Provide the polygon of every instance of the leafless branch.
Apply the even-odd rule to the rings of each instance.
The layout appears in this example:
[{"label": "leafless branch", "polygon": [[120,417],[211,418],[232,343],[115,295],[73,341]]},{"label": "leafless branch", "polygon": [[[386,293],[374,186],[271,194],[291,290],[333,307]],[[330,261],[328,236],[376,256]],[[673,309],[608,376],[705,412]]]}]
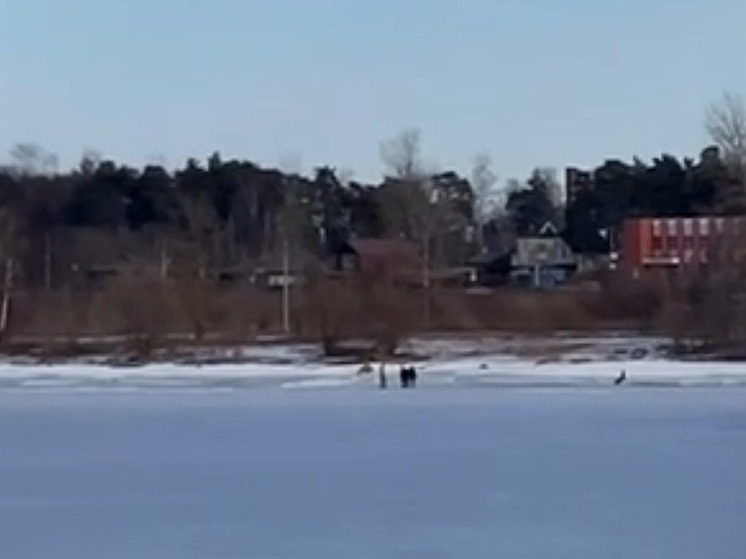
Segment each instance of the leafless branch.
[{"label": "leafless branch", "polygon": [[394,178],[407,181],[420,179],[424,174],[421,150],[421,133],[419,129],[413,128],[403,131],[395,137],[381,143],[380,149],[381,157],[388,175]]},{"label": "leafless branch", "polygon": [[720,147],[725,161],[738,175],[741,180],[746,179],[746,103],[742,96],[727,92],[722,95],[721,99],[711,104],[708,108],[706,113],[705,128],[712,141]]},{"label": "leafless branch", "polygon": [[480,153],[475,157],[471,175],[471,183],[474,194],[474,200],[475,220],[477,227],[478,238],[480,249],[484,249],[484,228],[487,222],[494,213],[497,205],[497,193],[495,187],[498,178],[492,170],[492,162],[488,153]]},{"label": "leafless branch", "polygon": [[57,171],[58,165],[58,161],[56,156],[46,151],[39,146],[31,143],[18,143],[10,150],[10,155],[13,161],[12,167],[16,172],[22,175],[47,175],[52,174]]}]

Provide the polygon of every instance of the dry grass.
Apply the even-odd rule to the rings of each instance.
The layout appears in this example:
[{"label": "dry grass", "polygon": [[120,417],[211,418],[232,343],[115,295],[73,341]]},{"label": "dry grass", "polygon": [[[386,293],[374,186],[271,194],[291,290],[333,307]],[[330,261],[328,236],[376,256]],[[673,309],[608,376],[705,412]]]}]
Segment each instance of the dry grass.
[{"label": "dry grass", "polygon": [[[319,342],[330,356],[339,354],[351,340],[368,340],[353,349],[358,354],[392,354],[403,340],[416,333],[497,331],[536,334],[564,331],[580,331],[627,328],[665,330],[667,324],[681,323],[663,302],[667,299],[654,284],[641,283],[609,285],[601,292],[537,292],[505,289],[477,294],[468,293],[461,289],[438,288],[431,291],[430,320],[425,328],[424,291],[398,285],[383,278],[333,278],[317,274],[304,286],[291,290],[291,325],[295,338]],[[129,350],[146,356],[175,344],[244,344],[263,334],[273,334],[282,332],[282,293],[244,284],[226,286],[202,280],[178,283],[161,279],[152,267],[132,267],[128,272],[91,291],[19,291],[14,294],[11,318],[11,336],[19,345],[31,339],[40,345],[50,345],[55,338],[69,340],[64,348],[55,342],[59,352],[85,352],[78,340],[86,335],[101,341],[105,336],[120,336],[110,345],[121,345],[121,337],[131,340]]]}]

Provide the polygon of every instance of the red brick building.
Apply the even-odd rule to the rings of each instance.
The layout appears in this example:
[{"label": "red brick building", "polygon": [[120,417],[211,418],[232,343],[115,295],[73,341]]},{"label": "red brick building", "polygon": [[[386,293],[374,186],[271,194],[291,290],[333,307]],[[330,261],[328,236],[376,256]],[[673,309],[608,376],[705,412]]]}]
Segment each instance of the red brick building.
[{"label": "red brick building", "polygon": [[621,266],[623,270],[636,275],[645,269],[660,267],[668,267],[679,268],[704,266],[710,261],[714,251],[726,245],[731,241],[744,238],[746,234],[746,217],[718,217],[706,216],[689,218],[648,218],[627,220],[623,228],[621,242]]}]

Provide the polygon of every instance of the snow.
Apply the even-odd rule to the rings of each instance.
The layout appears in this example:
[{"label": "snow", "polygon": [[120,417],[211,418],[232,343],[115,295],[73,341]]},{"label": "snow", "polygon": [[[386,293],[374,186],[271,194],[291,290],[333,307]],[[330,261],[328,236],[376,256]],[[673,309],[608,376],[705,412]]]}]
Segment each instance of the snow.
[{"label": "snow", "polygon": [[[653,357],[642,359],[624,359],[586,353],[582,360],[576,354],[566,354],[551,362],[505,353],[486,353],[475,355],[457,352],[452,354],[435,354],[431,359],[414,361],[420,371],[420,384],[436,386],[496,386],[509,387],[532,386],[581,387],[610,385],[623,369],[629,377],[626,385],[667,386],[723,386],[746,385],[746,364],[735,362],[681,362]],[[74,363],[49,365],[0,363],[0,390],[71,390],[99,388],[104,389],[193,389],[197,388],[236,389],[276,386],[291,388],[370,386],[377,382],[376,374],[359,374],[360,364],[339,365],[304,359],[295,361],[249,362],[237,364],[215,364],[200,366],[180,364],[153,364],[140,367],[112,367],[104,365]],[[398,372],[398,364],[388,364],[387,369],[391,381]]]},{"label": "snow", "polygon": [[[390,381],[396,381],[399,364],[414,364],[419,369],[421,385],[436,387],[557,387],[578,388],[610,385],[623,369],[628,374],[625,386],[746,386],[746,364],[731,362],[682,362],[665,358],[662,349],[665,339],[606,332],[595,336],[558,333],[552,336],[531,336],[488,333],[478,336],[447,336],[411,339],[402,346],[403,354],[409,356],[387,366]],[[373,363],[374,374],[359,374],[361,364],[341,364],[322,360],[318,345],[295,343],[265,343],[235,348],[202,348],[205,354],[167,363],[155,363],[144,366],[112,366],[103,362],[103,357],[88,361],[43,364],[32,360],[0,362],[0,391],[64,391],[203,390],[220,391],[279,387],[295,390],[329,388],[369,387],[377,384],[377,364]],[[195,357],[204,364],[194,364]]]},{"label": "snow", "polygon": [[[479,558],[574,559],[621,558],[738,559],[746,548],[746,387],[652,389],[638,386],[561,389],[544,387],[509,390],[451,384],[444,390],[433,382],[415,390],[378,390],[366,385],[306,385],[304,390],[282,390],[281,384],[224,392],[153,391],[80,393],[63,390],[0,391],[0,544],[3,557],[18,559],[227,559],[251,557],[348,559],[399,558]],[[590,363],[581,374],[601,375]],[[319,380],[343,380],[345,375],[326,375]],[[520,368],[506,360],[499,366]]]}]

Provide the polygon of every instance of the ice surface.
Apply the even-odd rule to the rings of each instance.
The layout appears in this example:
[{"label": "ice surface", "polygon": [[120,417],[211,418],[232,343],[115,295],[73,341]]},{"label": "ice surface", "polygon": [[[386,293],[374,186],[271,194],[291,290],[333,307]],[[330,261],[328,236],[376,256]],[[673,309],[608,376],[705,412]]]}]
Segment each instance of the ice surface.
[{"label": "ice surface", "polygon": [[364,386],[284,390],[274,387],[224,392],[144,391],[136,392],[0,391],[0,556],[12,559],[164,559],[309,558],[337,559],[408,558],[520,558],[583,559],[615,558],[742,559],[746,541],[746,388],[641,388],[505,389],[431,385],[410,391],[380,391]]},{"label": "ice surface", "polygon": [[[662,359],[660,349],[664,339],[606,332],[594,337],[558,333],[552,336],[533,336],[492,333],[470,336],[442,336],[410,339],[401,347],[421,372],[421,383],[434,386],[558,386],[581,387],[609,385],[622,369],[628,371],[628,385],[667,386],[701,386],[746,385],[746,366],[739,363],[685,363]],[[206,353],[198,357],[207,364],[199,366],[182,362],[152,364],[141,367],[113,367],[103,363],[103,355],[94,362],[73,362],[52,364],[0,362],[0,390],[76,390],[199,389],[222,390],[280,386],[290,389],[329,387],[369,386],[376,383],[375,375],[357,375],[360,365],[345,365],[323,362],[318,345],[287,342],[232,348],[203,348]],[[398,367],[393,363],[387,370],[394,376]],[[227,359],[235,362],[216,364],[214,359]]]},{"label": "ice surface", "polygon": [[[195,389],[238,389],[277,386],[293,389],[326,387],[373,386],[376,382],[376,374],[358,375],[359,365],[338,365],[312,361],[283,363],[250,363],[199,366],[171,364],[154,364],[141,367],[113,367],[102,365],[80,364],[32,365],[0,364],[0,391],[29,390],[74,390]],[[532,359],[503,353],[490,353],[478,355],[438,355],[428,360],[417,362],[421,384],[433,386],[493,386],[514,387],[533,386],[580,387],[609,386],[622,370],[627,371],[627,386],[746,386],[746,363],[706,362],[689,363],[653,358],[637,360],[608,358],[571,362],[564,360],[542,363]],[[392,381],[398,371],[397,364],[390,364],[387,369]]]}]

